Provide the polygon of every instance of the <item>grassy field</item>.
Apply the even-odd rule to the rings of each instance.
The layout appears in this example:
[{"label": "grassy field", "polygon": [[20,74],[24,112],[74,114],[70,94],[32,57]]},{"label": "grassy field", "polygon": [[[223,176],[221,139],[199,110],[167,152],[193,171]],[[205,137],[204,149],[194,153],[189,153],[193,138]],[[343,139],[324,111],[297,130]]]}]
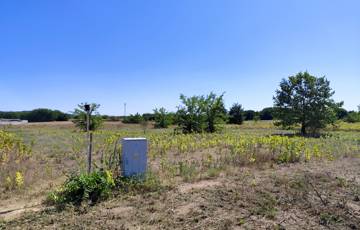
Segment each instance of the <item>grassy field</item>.
[{"label": "grassy field", "polygon": [[60,211],[43,203],[48,193],[58,187],[71,172],[86,170],[85,135],[77,131],[71,123],[48,123],[30,124],[25,126],[1,127],[6,131],[17,136],[29,150],[24,156],[2,162],[0,170],[0,229],[134,229],[334,229],[360,229],[360,124],[339,123],[336,127],[329,127],[320,138],[304,138],[295,135],[295,131],[278,130],[271,121],[248,122],[241,126],[226,126],[222,132],[217,134],[174,135],[173,129],[161,130],[114,122],[105,124],[104,128],[94,134],[95,148],[94,146],[95,168],[110,167],[116,172],[117,165],[111,164],[113,156],[117,156],[121,148],[118,142],[121,138],[144,136],[150,139],[149,170],[153,179],[141,189],[114,192],[110,199],[94,206],[68,207],[64,210]]}]

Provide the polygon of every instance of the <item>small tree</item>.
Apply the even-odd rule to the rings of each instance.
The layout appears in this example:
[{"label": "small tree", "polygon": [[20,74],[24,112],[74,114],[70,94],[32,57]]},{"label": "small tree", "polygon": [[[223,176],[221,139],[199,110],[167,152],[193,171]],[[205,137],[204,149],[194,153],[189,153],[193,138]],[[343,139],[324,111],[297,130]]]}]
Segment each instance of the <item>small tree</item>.
[{"label": "small tree", "polygon": [[167,112],[165,108],[159,108],[161,109],[156,109],[154,110],[155,122],[155,128],[168,128],[168,127],[171,123],[170,116],[168,112]]},{"label": "small tree", "polygon": [[181,94],[180,98],[183,104],[178,107],[177,118],[177,123],[184,133],[191,133],[214,132],[219,130],[221,124],[225,122],[226,116],[226,111],[223,100],[223,95],[218,97],[215,93],[211,93],[205,97],[206,96],[199,96],[187,97]]},{"label": "small tree", "polygon": [[313,135],[320,129],[326,127],[327,124],[333,124],[336,120],[336,116],[335,112],[336,108],[341,107],[343,103],[335,103],[332,97],[334,95],[334,91],[330,87],[330,82],[324,77],[318,78],[311,75],[307,72],[301,72],[294,76],[290,76],[287,81],[284,78],[280,84],[280,89],[277,90],[274,98],[275,110],[275,117],[279,120],[276,124],[285,127],[291,127],[298,124],[301,126],[301,134],[306,135],[310,131]]},{"label": "small tree", "polygon": [[232,124],[236,124],[240,125],[242,124],[244,119],[243,115],[244,111],[241,104],[236,103],[230,108],[229,115],[229,123]]},{"label": "small tree", "polygon": [[[74,118],[73,122],[79,129],[83,131],[87,131],[87,113],[85,110],[85,104],[87,103],[80,103],[73,113]],[[100,106],[101,105],[94,103],[90,104],[90,112],[91,116],[90,123],[90,130],[93,131],[98,129],[102,126],[103,122],[103,120],[102,116],[98,113],[98,110]]]},{"label": "small tree", "polygon": [[204,112],[204,97],[202,96],[194,96],[189,98],[181,94],[180,98],[182,102],[183,105],[179,106],[178,109],[176,116],[177,118],[177,123],[182,130],[183,133],[200,133],[204,131],[205,127],[206,118]]},{"label": "small tree", "polygon": [[205,99],[204,106],[206,113],[206,123],[207,121],[206,127],[206,131],[210,133],[213,133],[219,130],[221,124],[224,124],[227,118],[227,111],[226,111],[223,98],[224,94],[223,94],[219,96],[211,92]]}]

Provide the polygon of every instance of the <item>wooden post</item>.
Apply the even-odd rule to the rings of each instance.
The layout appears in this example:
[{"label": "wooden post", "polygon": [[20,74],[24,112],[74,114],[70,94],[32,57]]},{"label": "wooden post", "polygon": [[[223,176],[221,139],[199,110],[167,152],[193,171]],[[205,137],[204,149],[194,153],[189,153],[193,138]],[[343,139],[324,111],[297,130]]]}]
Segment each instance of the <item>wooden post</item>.
[{"label": "wooden post", "polygon": [[92,133],[90,131],[90,124],[91,108],[90,110],[89,105],[85,105],[85,109],[87,113],[87,122],[86,127],[87,131],[88,147],[88,151],[87,155],[88,159],[88,174],[90,174],[92,170],[91,171],[92,165]]},{"label": "wooden post", "polygon": [[93,139],[93,135],[90,131],[89,138],[88,154],[88,174],[90,174],[92,170],[92,145]]}]

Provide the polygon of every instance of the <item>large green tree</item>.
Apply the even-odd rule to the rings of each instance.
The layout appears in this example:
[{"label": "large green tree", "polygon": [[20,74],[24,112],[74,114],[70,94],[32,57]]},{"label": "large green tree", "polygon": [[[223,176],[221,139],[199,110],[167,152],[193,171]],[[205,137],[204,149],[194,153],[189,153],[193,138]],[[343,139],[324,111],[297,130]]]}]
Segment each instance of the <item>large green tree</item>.
[{"label": "large green tree", "polygon": [[283,79],[280,84],[280,88],[276,90],[276,95],[274,96],[275,116],[278,121],[276,124],[285,127],[292,127],[296,125],[301,125],[301,134],[306,136],[309,132],[314,134],[322,128],[326,127],[326,125],[334,123],[336,120],[336,110],[343,105],[340,103],[336,103],[332,98],[335,92],[331,89],[329,81],[324,77],[318,78],[309,74],[308,72],[301,72],[294,76],[291,76],[287,79]]}]

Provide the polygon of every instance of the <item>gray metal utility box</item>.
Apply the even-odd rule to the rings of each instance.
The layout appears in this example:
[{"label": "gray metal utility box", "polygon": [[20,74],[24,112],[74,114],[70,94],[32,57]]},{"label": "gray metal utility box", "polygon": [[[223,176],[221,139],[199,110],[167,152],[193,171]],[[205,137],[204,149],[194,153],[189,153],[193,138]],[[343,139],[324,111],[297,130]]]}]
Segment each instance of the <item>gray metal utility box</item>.
[{"label": "gray metal utility box", "polygon": [[147,169],[147,160],[148,146],[148,142],[146,138],[122,138],[122,175],[125,177],[133,177],[142,176],[146,173]]}]

